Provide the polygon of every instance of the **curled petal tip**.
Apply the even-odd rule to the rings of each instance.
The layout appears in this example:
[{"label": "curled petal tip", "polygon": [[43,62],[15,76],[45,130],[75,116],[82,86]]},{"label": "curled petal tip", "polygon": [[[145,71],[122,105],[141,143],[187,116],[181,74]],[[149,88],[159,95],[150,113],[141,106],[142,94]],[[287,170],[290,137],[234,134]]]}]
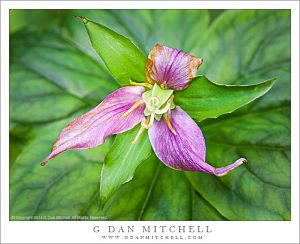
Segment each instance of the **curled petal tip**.
[{"label": "curled petal tip", "polygon": [[242,158],[240,159],[244,162],[241,163],[248,163],[248,160],[244,158]]},{"label": "curled petal tip", "polygon": [[241,158],[239,159],[233,163],[225,167],[217,168],[215,168],[214,173],[214,175],[219,176],[223,176],[230,172],[232,170],[236,168],[247,161],[245,158]]},{"label": "curled petal tip", "polygon": [[41,161],[40,166],[45,166],[46,165],[48,161],[46,160],[42,162]]}]

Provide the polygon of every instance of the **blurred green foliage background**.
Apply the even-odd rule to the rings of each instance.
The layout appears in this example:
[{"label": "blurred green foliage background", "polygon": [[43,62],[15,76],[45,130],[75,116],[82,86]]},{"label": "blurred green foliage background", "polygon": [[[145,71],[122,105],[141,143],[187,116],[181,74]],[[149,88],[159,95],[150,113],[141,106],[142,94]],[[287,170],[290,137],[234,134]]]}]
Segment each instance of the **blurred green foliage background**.
[{"label": "blurred green foliage background", "polygon": [[[47,220],[97,218],[103,220],[290,220],[290,163],[290,11],[284,10],[10,10],[10,17],[10,220],[42,219]],[[166,168],[154,155],[139,166],[133,179],[121,187],[108,202],[103,209],[99,209],[99,182],[103,159],[110,148],[113,138],[97,148],[89,150],[67,152],[54,159],[45,168],[38,165],[48,154],[52,145],[62,128],[79,115],[95,106],[107,95],[119,87],[91,46],[83,24],[73,15],[83,15],[128,37],[146,54],[158,43],[184,50],[205,60],[199,71],[211,80],[221,84],[254,84],[277,76],[277,82],[268,94],[236,112],[213,119],[209,119],[199,124],[205,136],[207,144],[207,161],[216,166],[226,165],[242,155],[250,162],[221,178],[202,173],[180,172]]]}]

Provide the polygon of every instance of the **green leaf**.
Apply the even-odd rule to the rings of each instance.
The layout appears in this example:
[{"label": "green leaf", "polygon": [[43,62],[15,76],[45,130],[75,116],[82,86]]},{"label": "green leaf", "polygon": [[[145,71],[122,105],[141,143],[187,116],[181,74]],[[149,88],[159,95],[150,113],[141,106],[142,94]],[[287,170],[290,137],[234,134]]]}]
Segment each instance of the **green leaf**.
[{"label": "green leaf", "polygon": [[[130,35],[134,42],[140,45],[142,49],[147,53],[149,53],[156,43],[176,48],[180,48],[185,51],[188,52],[199,43],[199,36],[202,37],[206,33],[209,21],[209,12],[206,10],[177,10],[142,10],[138,11],[132,10],[112,10],[111,12],[115,19],[120,21],[121,25],[114,26],[115,29],[119,31],[124,31],[119,27],[121,26],[127,30],[128,35]],[[105,23],[110,24],[110,21]],[[175,34],[177,38],[174,38]]]},{"label": "green leaf", "polygon": [[61,22],[65,16],[66,12],[62,10],[51,10],[45,11],[42,9],[10,9],[9,16],[10,14],[9,28],[10,34],[14,33],[20,30],[30,27],[35,30],[40,31],[53,27]]},{"label": "green leaf", "polygon": [[198,193],[199,192],[193,191],[192,198],[192,220],[212,221],[213,220],[228,220],[223,216]]},{"label": "green leaf", "polygon": [[199,122],[208,118],[216,118],[223,114],[230,113],[256,99],[268,92],[274,84],[274,78],[261,83],[254,85],[234,86],[236,85],[219,85],[209,81],[204,75],[199,77],[195,78],[189,87],[183,91],[175,93],[175,104],[180,106],[182,108],[194,119]]},{"label": "green leaf", "polygon": [[133,129],[127,132],[121,134],[117,136],[113,145],[111,149],[108,153],[105,158],[104,165],[102,169],[101,176],[100,199],[102,207],[115,191],[123,184],[131,180],[134,175],[136,169],[140,163],[141,163],[151,155],[151,146],[148,138],[147,131],[142,132],[136,143],[134,145],[132,142],[137,134],[140,127],[140,124]]},{"label": "green leaf", "polygon": [[172,170],[163,165],[160,161],[158,170],[156,178],[153,178],[152,187],[149,188],[149,195],[144,200],[144,208],[140,214],[139,219],[144,220],[191,220],[191,192],[189,183],[182,173],[182,172]]},{"label": "green leaf", "polygon": [[204,62],[200,69],[209,79],[222,84],[254,84],[266,79],[266,73],[272,73],[271,77],[277,77],[276,73],[276,69],[282,70],[284,67],[289,67],[290,57],[290,10],[248,10],[244,11],[238,10],[232,10],[223,12],[210,27],[207,34],[203,37],[198,45],[192,50],[203,58]]},{"label": "green leaf", "polygon": [[137,80],[144,81],[146,80],[145,75],[145,70],[146,56],[127,38],[121,35],[102,25],[89,20],[83,17],[81,17],[89,35],[93,47],[105,63],[107,67],[115,79],[122,85],[129,85],[130,78]]},{"label": "green leaf", "polygon": [[[11,97],[10,109],[11,112],[10,117],[11,121],[25,123],[48,122],[63,118],[88,105],[86,102],[68,92],[62,91],[57,85],[34,72],[26,68],[21,64],[11,64],[10,85],[10,99]],[[65,105],[69,103],[69,107]],[[48,111],[50,107],[52,111]]]},{"label": "green leaf", "polygon": [[[28,216],[63,216],[62,218],[70,216],[84,216],[89,218],[91,202],[97,200],[96,196],[99,191],[99,179],[102,166],[98,163],[102,162],[111,144],[110,140],[104,145],[96,149],[85,151],[75,151],[67,152],[54,159],[46,167],[42,167],[38,164],[47,157],[53,144],[59,133],[68,123],[94,106],[108,94],[119,87],[100,65],[93,59],[54,31],[38,32],[22,30],[10,36],[10,160],[10,216],[12,220],[18,215],[22,220]],[[93,214],[100,215],[95,210]]]},{"label": "green leaf", "polygon": [[[21,31],[11,36],[12,41],[11,46],[13,46],[11,53],[10,52],[12,63],[23,67],[28,74],[24,77],[28,79],[42,78],[46,81],[42,83],[51,83],[52,86],[57,86],[57,89],[62,93],[64,92],[83,100],[93,103],[102,99],[120,86],[114,83],[101,66],[93,59],[83,53],[77,48],[62,37],[52,32],[38,33],[27,31]],[[32,88],[36,94],[44,85],[40,85],[39,89]],[[19,82],[23,75],[19,74],[17,83]],[[33,73],[37,74],[31,78]],[[26,88],[24,93],[30,88]]]},{"label": "green leaf", "polygon": [[231,220],[290,220],[290,178],[291,174],[290,159],[290,112],[286,111],[286,107],[282,106],[270,111],[264,110],[240,114],[234,117],[202,127],[202,131],[206,137],[207,149],[207,161],[217,167],[227,164],[242,156],[246,158],[249,162],[223,177],[212,177],[206,174],[185,173],[196,190],[225,217]]},{"label": "green leaf", "polygon": [[128,183],[123,185],[112,197],[107,203],[102,213],[102,217],[108,220],[186,220],[191,219],[191,210],[192,206],[191,195],[191,189],[187,180],[181,172],[175,171],[168,168],[159,161],[155,155],[153,155],[139,166],[133,179]]},{"label": "green leaf", "polygon": [[133,178],[131,181],[121,186],[119,190],[109,199],[101,214],[101,218],[108,220],[196,220],[222,220],[225,218],[208,203],[196,193],[187,180],[183,172],[175,171],[167,167],[159,161],[154,154],[144,162],[139,165]]},{"label": "green leaf", "polygon": [[36,128],[32,133],[24,148],[16,160],[10,171],[10,216],[12,220],[23,219],[29,216],[49,216],[54,218],[56,216],[57,220],[71,217],[76,218],[76,216],[89,218],[86,212],[89,208],[90,204],[94,199],[99,190],[99,179],[101,168],[99,162],[103,161],[104,157],[110,146],[111,140],[99,148],[87,151],[73,151],[67,152],[55,158],[45,167],[41,167],[39,163],[43,160],[50,150],[53,142],[56,138],[59,131],[76,116]]},{"label": "green leaf", "polygon": [[146,200],[151,194],[153,186],[157,179],[160,170],[158,166],[160,162],[153,153],[148,159],[143,162],[138,166],[134,175],[133,179],[129,182],[120,186],[120,187],[112,196],[107,202],[102,211],[101,215],[104,219],[111,220],[135,220],[139,219],[141,215],[145,210]]}]

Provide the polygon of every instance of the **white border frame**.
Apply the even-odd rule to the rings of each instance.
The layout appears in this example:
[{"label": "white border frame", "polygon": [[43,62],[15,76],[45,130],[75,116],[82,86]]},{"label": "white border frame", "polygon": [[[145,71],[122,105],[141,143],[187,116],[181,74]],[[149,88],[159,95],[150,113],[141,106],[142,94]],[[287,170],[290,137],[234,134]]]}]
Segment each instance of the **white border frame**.
[{"label": "white border frame", "polygon": [[[213,233],[203,235],[203,240],[184,240],[188,243],[271,243],[299,243],[299,116],[299,5],[298,1],[204,1],[139,1],[106,1],[100,2],[89,1],[1,1],[1,104],[1,229],[1,238],[2,243],[90,243],[108,242],[99,237],[105,234],[108,225],[120,226],[133,225],[140,229],[141,225],[194,225],[209,226]],[[291,70],[292,92],[292,134],[292,169],[291,173],[292,191],[292,199],[291,221],[234,221],[230,222],[196,221],[145,221],[141,222],[117,221],[35,221],[9,221],[9,144],[9,61],[9,9],[70,9],[156,9],[246,9],[291,9],[291,18],[292,52],[291,56],[292,62]],[[159,240],[142,241],[146,243],[158,242],[163,243],[182,243],[183,240]],[[113,243],[141,243],[141,240],[114,240]],[[103,230],[101,234],[92,232],[95,225],[99,226]],[[138,230],[135,235],[141,234]]]}]

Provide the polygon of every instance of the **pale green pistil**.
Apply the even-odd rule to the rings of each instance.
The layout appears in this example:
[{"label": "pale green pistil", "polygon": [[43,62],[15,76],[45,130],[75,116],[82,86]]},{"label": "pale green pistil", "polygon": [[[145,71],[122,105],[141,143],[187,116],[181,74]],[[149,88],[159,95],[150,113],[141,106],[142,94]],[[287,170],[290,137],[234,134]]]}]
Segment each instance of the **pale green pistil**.
[{"label": "pale green pistil", "polygon": [[167,114],[171,111],[170,110],[174,108],[175,106],[173,102],[173,90],[169,89],[164,89],[155,83],[151,90],[148,91],[143,93],[142,97],[144,102],[146,106],[144,113],[145,117],[151,116],[152,114],[156,120],[160,120],[162,116],[162,115]]}]

